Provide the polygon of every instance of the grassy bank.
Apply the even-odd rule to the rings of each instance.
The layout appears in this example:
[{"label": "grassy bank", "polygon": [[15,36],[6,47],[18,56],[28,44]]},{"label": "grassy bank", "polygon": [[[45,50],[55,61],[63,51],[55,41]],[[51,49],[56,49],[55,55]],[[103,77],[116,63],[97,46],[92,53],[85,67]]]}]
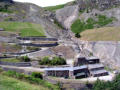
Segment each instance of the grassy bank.
[{"label": "grassy bank", "polygon": [[[5,82],[6,83],[2,82],[4,81],[4,77],[2,81],[2,79],[1,78],[0,85],[3,89],[2,88],[2,90],[6,90],[8,89],[4,89],[5,88],[10,87],[15,89],[9,89],[8,90],[34,90],[34,87],[33,89],[32,88],[30,89],[23,89],[25,88],[22,89],[22,86],[20,85],[25,85],[24,83],[22,84],[22,82],[26,82],[32,85],[33,84],[37,86],[39,85],[40,86],[44,88],[42,89],[39,87],[39,89],[35,89],[36,90],[60,90],[60,89],[59,85],[54,85],[44,80],[43,81],[43,77],[42,74],[38,72],[34,72],[30,75],[25,75],[22,73],[18,73],[14,71],[3,71],[4,70],[0,69],[0,74],[1,76],[0,77],[5,76],[11,78],[9,77],[16,79],[18,79],[18,85],[20,86],[16,87],[16,83],[13,83],[15,82],[11,80],[7,81],[8,80],[6,77]],[[19,80],[21,80],[21,84],[20,83],[19,85]],[[10,81],[11,81],[9,85],[8,82]],[[29,86],[27,87],[29,88]],[[44,89],[45,88],[47,89]]]},{"label": "grassy bank", "polygon": [[112,18],[110,18],[104,15],[99,15],[95,17],[98,19],[96,20],[95,20],[92,18],[88,18],[88,20],[86,22],[82,20],[78,19],[72,24],[71,28],[72,32],[76,33],[80,33],[88,29],[92,29],[98,27],[96,28],[102,27],[109,24],[113,22],[114,19],[115,21],[115,18],[110,17]]},{"label": "grassy bank", "polygon": [[24,22],[0,22],[0,28],[4,28],[6,31],[15,32],[19,33],[22,37],[27,36],[46,36],[44,34],[44,30],[40,24],[35,24],[26,22],[22,23]]},{"label": "grassy bank", "polygon": [[44,9],[55,12],[55,11],[59,9],[64,8],[64,6],[67,4],[61,4],[63,5],[58,5],[54,6],[44,7]]},{"label": "grassy bank", "polygon": [[7,59],[1,59],[0,61],[6,62],[17,63],[21,61],[16,58],[9,58]]},{"label": "grassy bank", "polygon": [[44,87],[40,85],[36,85],[32,84],[22,81],[18,80],[14,78],[8,77],[4,75],[0,74],[0,90],[49,90],[49,89]]},{"label": "grassy bank", "polygon": [[100,28],[87,30],[82,32],[81,35],[81,39],[80,37],[81,40],[94,41],[120,41],[120,27],[103,27],[105,28]]}]

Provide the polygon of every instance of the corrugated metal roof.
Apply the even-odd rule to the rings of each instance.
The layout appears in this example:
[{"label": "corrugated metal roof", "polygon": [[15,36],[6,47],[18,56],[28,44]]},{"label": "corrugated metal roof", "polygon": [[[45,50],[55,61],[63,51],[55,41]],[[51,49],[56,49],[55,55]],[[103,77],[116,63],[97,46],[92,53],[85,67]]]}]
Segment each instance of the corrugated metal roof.
[{"label": "corrugated metal roof", "polygon": [[43,70],[48,71],[64,71],[65,70],[72,71],[80,69],[84,69],[88,67],[85,65],[81,65],[83,66],[75,67],[62,67],[50,68],[46,68]]}]

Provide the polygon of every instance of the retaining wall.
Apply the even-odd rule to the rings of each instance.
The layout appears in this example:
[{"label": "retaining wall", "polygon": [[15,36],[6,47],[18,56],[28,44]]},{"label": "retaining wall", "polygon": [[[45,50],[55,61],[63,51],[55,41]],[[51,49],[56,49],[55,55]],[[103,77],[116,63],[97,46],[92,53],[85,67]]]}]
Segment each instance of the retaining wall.
[{"label": "retaining wall", "polygon": [[56,43],[46,44],[39,44],[27,43],[19,43],[19,45],[28,46],[41,47],[50,47],[57,46],[58,45],[57,41]]},{"label": "retaining wall", "polygon": [[28,62],[24,62],[16,63],[6,62],[0,61],[0,65],[6,65],[19,67],[30,67],[31,65],[32,64]]},{"label": "retaining wall", "polygon": [[17,37],[17,39],[22,40],[32,40],[37,41],[35,40],[47,41],[59,41],[55,38],[51,38],[41,37]]}]

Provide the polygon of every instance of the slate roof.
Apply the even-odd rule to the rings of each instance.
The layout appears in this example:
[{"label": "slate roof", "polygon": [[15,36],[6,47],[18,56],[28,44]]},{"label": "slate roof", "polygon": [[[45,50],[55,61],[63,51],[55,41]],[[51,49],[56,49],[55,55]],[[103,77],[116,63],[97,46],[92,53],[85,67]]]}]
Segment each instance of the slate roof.
[{"label": "slate roof", "polygon": [[94,57],[86,57],[86,60],[95,60],[100,58]]},{"label": "slate roof", "polygon": [[103,64],[89,64],[88,67],[88,69],[91,69],[104,67]]},{"label": "slate roof", "polygon": [[107,71],[103,69],[103,70],[91,71],[91,74],[95,74],[93,75],[98,74],[107,73]]},{"label": "slate roof", "polygon": [[62,67],[50,68],[46,68],[43,70],[48,71],[64,71],[65,70],[72,71],[80,69],[87,69],[87,65],[81,65],[83,66],[75,67]]}]

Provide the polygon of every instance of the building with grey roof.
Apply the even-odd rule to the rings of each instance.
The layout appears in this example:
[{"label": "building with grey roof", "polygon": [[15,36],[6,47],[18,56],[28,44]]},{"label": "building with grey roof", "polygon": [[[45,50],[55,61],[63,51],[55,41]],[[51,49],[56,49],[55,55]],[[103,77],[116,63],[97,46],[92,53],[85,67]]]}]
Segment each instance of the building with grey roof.
[{"label": "building with grey roof", "polygon": [[73,79],[83,78],[91,76],[96,77],[108,75],[108,72],[104,69],[104,65],[100,63],[99,59],[95,57],[84,57],[80,56],[79,58],[78,56],[77,64],[76,62],[74,67],[63,67],[49,68],[45,68],[45,75],[48,76],[62,77],[67,78],[73,78],[71,79],[75,78]]},{"label": "building with grey roof", "polygon": [[[83,66],[75,67],[63,67],[49,68],[45,68],[45,75],[48,76],[62,77],[67,78],[76,78],[87,77],[88,75],[88,70],[86,65],[81,65]],[[83,75],[83,73],[84,73],[84,74]]]}]

